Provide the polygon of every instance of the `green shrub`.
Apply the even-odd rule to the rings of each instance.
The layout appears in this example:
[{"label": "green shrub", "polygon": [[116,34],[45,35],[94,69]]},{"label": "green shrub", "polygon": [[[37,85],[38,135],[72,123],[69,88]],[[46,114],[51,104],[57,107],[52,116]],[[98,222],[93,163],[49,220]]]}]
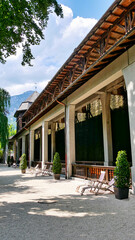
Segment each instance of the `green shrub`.
[{"label": "green shrub", "polygon": [[4,150],[0,149],[0,158],[2,161],[3,157],[3,151]]},{"label": "green shrub", "polygon": [[121,150],[120,152],[119,150],[116,160],[116,166],[114,172],[115,186],[119,188],[122,188],[129,187],[130,183],[130,171],[129,164],[127,160],[127,156],[126,151]]},{"label": "green shrub", "polygon": [[26,154],[23,154],[21,157],[20,164],[20,168],[21,170],[25,170],[27,167]]},{"label": "green shrub", "polygon": [[54,156],[53,163],[53,165],[52,170],[54,174],[60,174],[61,172],[62,167],[59,153],[57,151]]}]

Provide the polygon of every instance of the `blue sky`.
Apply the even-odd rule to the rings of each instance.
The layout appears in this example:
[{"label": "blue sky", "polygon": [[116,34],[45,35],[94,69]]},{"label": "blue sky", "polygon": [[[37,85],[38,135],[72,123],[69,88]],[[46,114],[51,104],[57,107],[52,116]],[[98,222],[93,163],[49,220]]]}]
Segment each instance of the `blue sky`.
[{"label": "blue sky", "polygon": [[12,95],[17,95],[29,90],[34,90],[36,84],[38,92],[42,91],[58,70],[64,63],[78,45],[84,38],[113,2],[112,0],[58,0],[62,5],[64,16],[64,18],[62,19],[58,17],[53,13],[51,14],[49,19],[48,26],[45,31],[45,40],[41,42],[40,46],[33,46],[32,51],[35,57],[35,60],[33,60],[33,67],[25,66],[26,67],[21,66],[21,61],[22,57],[21,50],[19,48],[16,56],[10,56],[7,60],[7,64],[0,64],[0,87],[6,89]]},{"label": "blue sky", "polygon": [[65,5],[69,7],[73,10],[73,16],[74,18],[78,16],[80,16],[86,18],[94,18],[98,19],[102,17],[102,16],[105,12],[111,5],[114,1],[112,0],[59,0],[58,2],[61,4]]}]

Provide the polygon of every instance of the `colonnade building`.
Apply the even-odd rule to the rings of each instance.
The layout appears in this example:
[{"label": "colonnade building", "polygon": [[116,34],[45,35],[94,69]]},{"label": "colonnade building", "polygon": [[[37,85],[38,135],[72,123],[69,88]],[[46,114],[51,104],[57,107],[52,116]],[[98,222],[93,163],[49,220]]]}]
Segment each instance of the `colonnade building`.
[{"label": "colonnade building", "polygon": [[35,163],[39,162],[43,168],[45,163],[53,161],[54,152],[59,151],[62,160],[66,165],[66,174],[68,179],[72,174],[72,167],[74,163],[95,164],[114,167],[118,150],[126,150],[131,167],[132,173],[132,182],[133,190],[135,190],[135,1],[131,0],[116,0],[105,13],[102,17],[70,56],[27,110],[23,113],[21,117],[23,124],[19,126],[17,134],[13,137],[15,158],[19,158],[21,154],[26,153],[29,166]]}]

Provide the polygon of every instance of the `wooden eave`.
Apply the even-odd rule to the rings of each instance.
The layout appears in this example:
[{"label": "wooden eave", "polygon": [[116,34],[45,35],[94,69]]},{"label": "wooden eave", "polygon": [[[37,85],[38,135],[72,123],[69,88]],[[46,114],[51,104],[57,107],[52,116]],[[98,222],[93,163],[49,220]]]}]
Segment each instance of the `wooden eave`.
[{"label": "wooden eave", "polygon": [[[38,97],[32,105],[30,106],[29,111],[26,111],[23,116],[25,118],[29,116],[30,112],[34,111],[35,107],[39,106],[43,99],[48,97],[53,99],[34,116],[30,120],[21,131],[16,134],[16,135],[20,134],[23,130],[27,128],[36,121],[58,104],[56,100],[62,101],[68,96],[72,93],[78,88],[85,83],[96,74],[117,58],[129,48],[135,44],[135,0],[116,0],[93,28],[68,59],[55,75]],[[57,96],[53,98],[53,96],[58,85],[61,85],[62,81],[65,81],[66,88],[61,91]],[[80,75],[80,68],[79,68],[81,60],[87,60],[87,68],[84,67]],[[68,84],[67,78],[72,78],[73,81]],[[132,16],[130,15],[132,10]],[[132,24],[132,27],[128,26]],[[127,20],[124,19],[127,17]],[[132,17],[132,19],[129,18]]]}]

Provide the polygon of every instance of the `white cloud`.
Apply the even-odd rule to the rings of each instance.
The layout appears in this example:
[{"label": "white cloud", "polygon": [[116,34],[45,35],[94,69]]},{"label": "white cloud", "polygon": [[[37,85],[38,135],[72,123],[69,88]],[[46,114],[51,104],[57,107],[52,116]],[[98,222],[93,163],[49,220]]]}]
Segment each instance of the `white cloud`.
[{"label": "white cloud", "polygon": [[41,91],[64,63],[73,51],[83,39],[95,24],[97,20],[94,19],[78,17],[73,19],[73,14],[72,10],[68,7],[63,5],[64,18],[62,19],[58,17],[54,14],[51,14],[49,20],[47,29],[45,31],[45,41],[42,41],[40,45],[32,47],[32,51],[35,57],[33,61],[34,66],[32,67],[25,66],[25,67],[21,66],[21,60],[22,54],[20,57],[20,49],[16,56],[12,56],[8,59],[5,65],[0,64],[0,87],[7,89],[11,95],[16,95],[28,90],[34,90],[35,82],[37,83],[37,90]]},{"label": "white cloud", "polygon": [[[84,38],[85,36],[91,28],[95,25],[97,21],[96,19],[92,19],[88,18],[76,17],[78,18],[73,19],[69,25],[65,30],[63,35],[63,39],[67,39],[72,37],[70,36],[77,38],[79,34],[79,38]],[[72,36],[71,34],[72,32]]]},{"label": "white cloud", "polygon": [[[63,11],[64,19],[63,17],[64,22],[66,22],[70,21],[73,17],[73,13],[72,9],[68,7],[61,4]],[[55,15],[54,16],[56,19],[56,24],[58,25],[62,24],[63,21],[61,21],[61,18],[60,18]]]},{"label": "white cloud", "polygon": [[36,90],[35,89],[39,92],[40,92],[44,89],[47,84],[47,83],[49,80],[48,81],[47,80],[41,81],[40,81],[37,86],[36,82],[27,83],[21,84],[14,84],[14,87],[11,86],[6,88],[7,90],[8,91],[9,91],[11,95],[17,95],[22,93],[26,91],[32,90]]}]

